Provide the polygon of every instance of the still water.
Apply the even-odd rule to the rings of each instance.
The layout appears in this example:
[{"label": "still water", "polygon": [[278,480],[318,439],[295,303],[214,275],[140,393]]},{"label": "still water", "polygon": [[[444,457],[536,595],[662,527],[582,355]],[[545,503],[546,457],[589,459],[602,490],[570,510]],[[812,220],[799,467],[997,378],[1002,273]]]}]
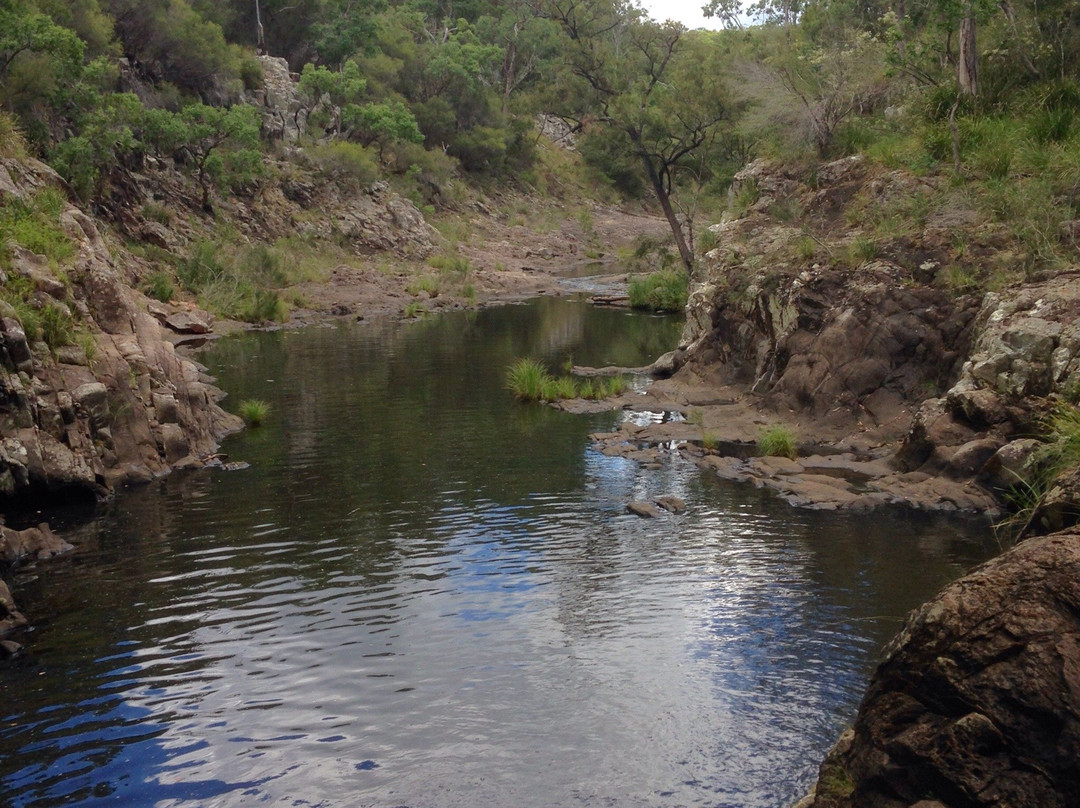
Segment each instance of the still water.
[{"label": "still water", "polygon": [[[805,792],[823,753],[850,719],[877,654],[906,611],[995,550],[984,525],[899,512],[844,517],[796,511],[749,487],[723,483],[673,456],[655,471],[595,452],[586,435],[615,426],[623,413],[581,417],[514,402],[503,387],[504,368],[520,355],[590,365],[642,365],[675,343],[679,322],[592,308],[578,301],[545,301],[396,325],[353,324],[241,336],[221,342],[203,357],[234,401],[257,395],[273,406],[269,424],[228,439],[223,450],[252,467],[181,474],[123,495],[102,515],[64,530],[78,552],[17,579],[21,602],[36,624],[26,661],[0,672],[0,805],[489,807],[594,806],[786,806]],[[689,512],[648,522],[625,514],[624,503],[664,493],[685,498]]]}]

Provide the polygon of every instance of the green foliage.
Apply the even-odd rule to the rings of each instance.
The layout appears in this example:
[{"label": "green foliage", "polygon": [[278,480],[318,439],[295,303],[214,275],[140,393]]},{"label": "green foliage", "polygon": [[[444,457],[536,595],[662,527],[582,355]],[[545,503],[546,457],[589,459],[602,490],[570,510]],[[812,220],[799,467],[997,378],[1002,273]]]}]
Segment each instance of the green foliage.
[{"label": "green foliage", "polygon": [[544,400],[545,389],[552,383],[553,379],[541,363],[527,358],[521,358],[508,368],[507,375],[507,387],[519,400],[528,401],[537,401]]},{"label": "green foliage", "polygon": [[277,289],[290,281],[283,258],[278,251],[265,245],[243,248],[238,251],[231,245],[208,241],[194,243],[189,254],[178,263],[177,274],[185,289],[197,295],[202,305],[219,315],[253,323],[283,321],[288,318],[289,310]]},{"label": "green foliage", "polygon": [[74,343],[75,329],[71,313],[66,309],[57,304],[50,302],[40,308],[38,314],[41,337],[51,350]]},{"label": "green foliage", "polygon": [[378,181],[380,174],[376,156],[361,144],[336,140],[328,143],[308,147],[307,153],[318,169],[325,177],[355,191],[361,191]]},{"label": "green foliage", "polygon": [[240,402],[238,414],[249,427],[257,427],[263,424],[266,420],[271,410],[269,403],[260,399],[246,399]]},{"label": "green foliage", "polygon": [[49,259],[50,265],[57,268],[74,255],[75,246],[59,226],[59,217],[67,203],[62,194],[57,189],[47,188],[38,192],[28,200],[21,200],[8,197],[0,208],[0,268],[10,267],[11,258],[8,245],[14,243]]},{"label": "green foliage", "polygon": [[454,253],[444,253],[435,253],[427,259],[427,264],[432,267],[447,272],[462,275],[468,274],[470,267],[468,259]]},{"label": "green foliage", "polygon": [[166,303],[170,301],[174,296],[176,291],[171,279],[165,272],[158,271],[151,274],[147,280],[144,290],[148,296],[161,302]]},{"label": "green foliage", "polygon": [[526,358],[521,358],[507,369],[507,387],[517,399],[524,401],[546,401],[551,402],[576,398],[591,400],[598,400],[622,394],[627,388],[626,380],[621,375],[604,378],[575,380],[572,376],[565,375],[560,377],[552,376],[540,362]]},{"label": "green foliage", "polygon": [[798,456],[797,444],[794,433],[788,428],[780,426],[775,426],[764,430],[759,434],[757,442],[757,449],[760,454],[766,456],[772,456],[785,457],[793,459]]},{"label": "green foliage", "polygon": [[247,180],[261,171],[261,158],[258,151],[258,137],[261,118],[258,108],[240,105],[225,109],[194,103],[175,114],[163,109],[146,110],[142,125],[145,142],[165,154],[180,154],[192,169],[202,189],[202,205],[209,209],[211,189],[216,182],[230,183]]},{"label": "green foliage", "polygon": [[342,111],[342,125],[365,146],[377,145],[380,156],[388,145],[397,142],[422,143],[424,138],[412,113],[401,102],[358,105],[349,103]]},{"label": "green foliage", "polygon": [[688,280],[685,272],[676,269],[651,274],[643,278],[634,278],[630,281],[628,292],[631,307],[661,312],[681,312],[685,307],[687,299],[687,288]]}]

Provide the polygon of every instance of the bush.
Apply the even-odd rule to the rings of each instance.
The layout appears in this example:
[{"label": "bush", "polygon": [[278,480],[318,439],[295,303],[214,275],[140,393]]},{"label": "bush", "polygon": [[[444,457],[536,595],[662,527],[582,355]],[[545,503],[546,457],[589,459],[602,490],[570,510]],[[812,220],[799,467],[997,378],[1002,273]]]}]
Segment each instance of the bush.
[{"label": "bush", "polygon": [[798,453],[794,433],[785,427],[775,426],[761,432],[757,441],[757,448],[760,455],[786,457],[792,459],[796,458]]},{"label": "bush", "polygon": [[631,307],[659,312],[678,312],[684,310],[687,299],[687,288],[688,280],[685,272],[677,270],[669,270],[650,274],[643,278],[634,278],[629,285],[628,294]]},{"label": "bush", "polygon": [[328,144],[310,147],[308,153],[318,169],[326,178],[357,191],[367,188],[380,179],[380,170],[374,152],[357,143],[342,141],[334,141]]}]

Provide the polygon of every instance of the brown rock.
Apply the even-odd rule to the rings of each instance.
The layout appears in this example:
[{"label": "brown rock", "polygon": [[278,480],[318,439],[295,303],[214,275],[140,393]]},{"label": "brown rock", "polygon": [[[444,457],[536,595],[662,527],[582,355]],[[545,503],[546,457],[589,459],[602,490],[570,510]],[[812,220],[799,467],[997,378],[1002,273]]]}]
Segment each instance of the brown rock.
[{"label": "brown rock", "polygon": [[40,523],[38,526],[19,531],[4,527],[0,527],[3,538],[3,546],[4,556],[8,563],[16,563],[27,558],[44,560],[70,551],[74,547],[55,534],[47,523]]},{"label": "brown rock", "polygon": [[1074,530],[1026,541],[953,584],[909,617],[899,636],[889,645],[859,710],[850,749],[832,759],[842,767],[832,780],[851,782],[851,794],[822,802],[819,782],[817,808],[884,808],[939,804],[972,808],[1066,808],[1080,803],[1080,533]]},{"label": "brown rock", "polygon": [[627,504],[626,511],[631,514],[644,518],[656,518],[662,516],[662,511],[653,504],[645,502],[632,502]]},{"label": "brown rock", "polygon": [[681,498],[671,495],[665,495],[655,499],[654,502],[657,506],[674,514],[682,514],[686,509],[686,504]]},{"label": "brown rock", "polygon": [[177,333],[184,334],[205,334],[209,332],[211,325],[207,320],[192,312],[176,312],[168,315],[165,319],[165,325],[171,330]]}]

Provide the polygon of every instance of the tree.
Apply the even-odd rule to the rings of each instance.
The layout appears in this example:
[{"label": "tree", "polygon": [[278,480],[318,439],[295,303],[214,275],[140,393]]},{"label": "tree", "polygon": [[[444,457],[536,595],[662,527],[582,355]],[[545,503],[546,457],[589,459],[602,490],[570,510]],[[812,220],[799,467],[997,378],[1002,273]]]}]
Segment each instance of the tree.
[{"label": "tree", "polygon": [[559,23],[566,37],[565,49],[569,78],[560,89],[562,103],[558,113],[586,128],[603,128],[609,137],[621,142],[636,156],[667,220],[684,266],[689,272],[693,266],[693,254],[672,202],[680,170],[700,151],[711,143],[728,111],[719,77],[706,65],[711,58],[708,46],[676,23],[658,24],[644,17],[636,9],[606,0],[545,0],[542,13]]},{"label": "tree", "polygon": [[211,211],[210,196],[213,182],[223,174],[226,167],[225,156],[231,156],[246,164],[258,154],[259,112],[255,107],[240,105],[225,109],[195,103],[174,114],[166,110],[148,110],[144,120],[145,140],[162,151],[180,155],[193,169],[202,192],[201,204],[204,210]]},{"label": "tree", "polygon": [[417,143],[423,143],[424,137],[419,129],[415,118],[405,105],[400,102],[357,105],[347,105],[342,112],[342,121],[349,133],[350,137],[354,136],[366,147],[377,144],[380,159],[382,159],[386,146],[395,141]]}]

